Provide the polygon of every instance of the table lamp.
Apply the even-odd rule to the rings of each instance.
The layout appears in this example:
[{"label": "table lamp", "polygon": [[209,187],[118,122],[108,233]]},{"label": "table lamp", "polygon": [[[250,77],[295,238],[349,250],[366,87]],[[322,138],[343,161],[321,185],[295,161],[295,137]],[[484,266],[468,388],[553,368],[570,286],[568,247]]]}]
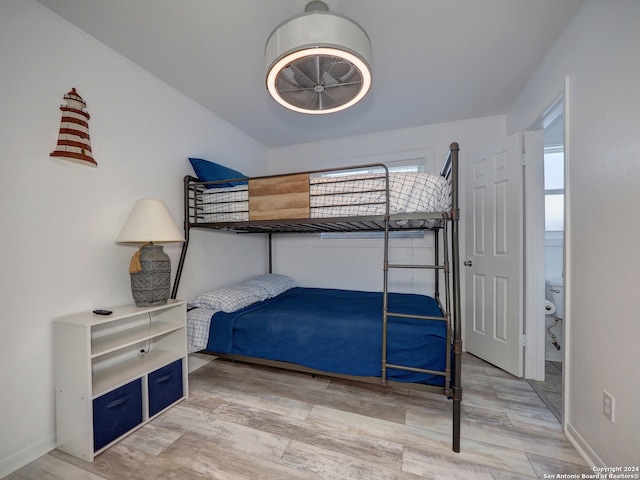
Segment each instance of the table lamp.
[{"label": "table lamp", "polygon": [[153,306],[166,304],[170,294],[171,268],[169,256],[163,250],[162,246],[155,243],[184,242],[185,238],[173,219],[165,203],[161,200],[143,199],[136,202],[125,223],[116,239],[116,243],[129,243],[142,244],[131,260],[130,269],[132,293],[136,306]]}]

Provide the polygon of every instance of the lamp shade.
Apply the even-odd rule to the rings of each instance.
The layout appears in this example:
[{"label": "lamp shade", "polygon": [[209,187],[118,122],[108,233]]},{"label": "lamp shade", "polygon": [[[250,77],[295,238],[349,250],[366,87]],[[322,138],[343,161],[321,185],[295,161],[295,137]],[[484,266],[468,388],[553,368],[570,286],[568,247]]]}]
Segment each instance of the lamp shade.
[{"label": "lamp shade", "polygon": [[137,201],[129,215],[116,239],[116,243],[146,243],[150,242],[157,243],[184,242],[185,238],[173,219],[165,203],[161,200],[147,199],[143,199]]}]

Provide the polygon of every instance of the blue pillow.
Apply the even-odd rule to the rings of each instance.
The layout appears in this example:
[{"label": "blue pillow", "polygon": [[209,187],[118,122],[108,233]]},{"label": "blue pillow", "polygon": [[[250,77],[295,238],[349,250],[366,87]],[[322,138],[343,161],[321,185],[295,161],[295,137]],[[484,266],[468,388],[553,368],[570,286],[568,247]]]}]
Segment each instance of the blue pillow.
[{"label": "blue pillow", "polygon": [[[205,182],[232,179],[249,178],[237,171],[210,161],[196,158],[188,158],[199,180]],[[213,185],[208,185],[209,188],[213,187],[217,188],[226,187],[230,187],[248,183],[245,181],[238,181],[236,182],[226,182]]]}]

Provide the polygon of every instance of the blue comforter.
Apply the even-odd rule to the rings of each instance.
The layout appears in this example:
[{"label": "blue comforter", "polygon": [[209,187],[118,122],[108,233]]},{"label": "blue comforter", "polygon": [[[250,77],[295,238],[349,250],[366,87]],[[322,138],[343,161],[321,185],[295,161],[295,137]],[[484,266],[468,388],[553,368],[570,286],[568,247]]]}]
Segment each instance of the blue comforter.
[{"label": "blue comforter", "polygon": [[[218,312],[213,316],[207,350],[219,353],[229,353],[294,363],[328,372],[361,376],[381,377],[382,331],[382,293],[312,288],[295,288],[275,297],[231,313]],[[444,371],[446,351],[446,325],[444,321],[408,319],[389,317],[387,363]],[[423,315],[442,316],[441,312],[434,298],[420,295],[390,293],[389,298],[389,312],[416,313]],[[443,377],[389,369],[387,375],[388,380],[443,385]]]}]

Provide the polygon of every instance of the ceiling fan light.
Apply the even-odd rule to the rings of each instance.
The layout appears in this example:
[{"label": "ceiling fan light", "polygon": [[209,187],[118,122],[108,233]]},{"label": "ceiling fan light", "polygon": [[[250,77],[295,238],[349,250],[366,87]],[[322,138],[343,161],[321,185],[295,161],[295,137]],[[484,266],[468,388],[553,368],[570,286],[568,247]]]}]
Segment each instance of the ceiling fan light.
[{"label": "ceiling fan light", "polygon": [[270,94],[280,105],[297,112],[311,114],[324,114],[336,112],[348,108],[361,100],[369,90],[371,85],[371,48],[369,38],[361,27],[346,17],[320,10],[315,10],[293,17],[276,28],[267,41],[265,52],[267,70],[266,85]]},{"label": "ceiling fan light", "polygon": [[[291,110],[302,113],[313,114],[324,114],[333,113],[348,108],[361,100],[369,90],[371,85],[371,74],[367,64],[360,58],[354,54],[333,48],[323,47],[314,47],[293,52],[283,57],[275,63],[269,71],[267,77],[267,88],[274,99],[283,106]],[[276,86],[278,76],[282,74],[283,69],[295,61],[310,56],[319,56],[336,57],[341,58],[354,65],[361,72],[362,80],[356,94],[351,98],[340,105],[329,108],[316,109],[295,105],[287,98],[283,96],[281,91]],[[332,87],[318,84],[311,87],[315,93],[320,93]]]}]

